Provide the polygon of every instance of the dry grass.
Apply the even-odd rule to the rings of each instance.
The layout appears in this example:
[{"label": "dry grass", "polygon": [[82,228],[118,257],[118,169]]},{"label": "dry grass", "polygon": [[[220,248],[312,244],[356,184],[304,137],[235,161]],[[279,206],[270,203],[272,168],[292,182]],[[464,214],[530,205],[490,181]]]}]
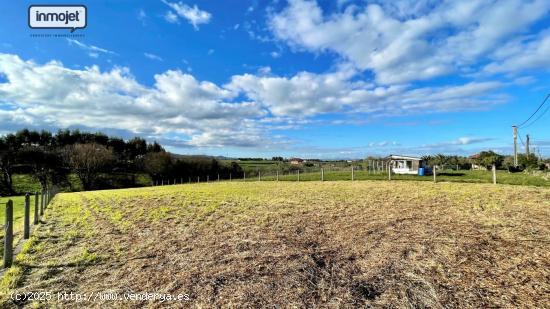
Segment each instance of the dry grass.
[{"label": "dry grass", "polygon": [[[89,292],[94,291],[188,293],[191,299],[185,306],[201,308],[222,307],[381,307],[414,308],[549,307],[550,273],[550,189],[542,188],[476,184],[409,182],[365,182],[250,183],[219,183],[63,194],[57,196],[48,212],[47,223],[38,232],[24,259],[18,261],[18,278],[3,288],[5,306],[14,304],[4,296],[13,291]],[[114,304],[106,302],[72,303],[40,302],[19,305],[105,308]],[[159,302],[121,302],[116,307],[161,307]]]}]

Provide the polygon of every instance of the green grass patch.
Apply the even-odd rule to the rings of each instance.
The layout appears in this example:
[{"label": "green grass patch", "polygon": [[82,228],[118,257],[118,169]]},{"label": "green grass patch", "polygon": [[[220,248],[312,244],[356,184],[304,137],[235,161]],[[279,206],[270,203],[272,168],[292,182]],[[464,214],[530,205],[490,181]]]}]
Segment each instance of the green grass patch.
[{"label": "green grass patch", "polygon": [[[444,182],[481,183],[492,183],[492,174],[490,171],[452,170],[443,170],[437,172],[437,182]],[[541,186],[550,186],[550,181],[541,176],[533,175],[526,173],[509,173],[506,171],[497,171],[497,183],[502,184],[520,185]],[[324,169],[324,181],[348,181],[352,180],[351,169],[347,170],[336,170]],[[388,180],[388,176],[387,172],[372,173],[364,170],[356,170],[354,173],[354,180]],[[425,176],[392,174],[392,180],[425,181],[433,181],[433,175]],[[300,172],[299,181],[317,181],[321,180],[321,171],[316,172]],[[279,181],[298,181],[298,172],[287,173],[279,173]],[[270,171],[261,173],[261,181],[272,181],[276,180],[276,172]],[[258,175],[253,176],[247,176],[247,181],[259,181]]]}]

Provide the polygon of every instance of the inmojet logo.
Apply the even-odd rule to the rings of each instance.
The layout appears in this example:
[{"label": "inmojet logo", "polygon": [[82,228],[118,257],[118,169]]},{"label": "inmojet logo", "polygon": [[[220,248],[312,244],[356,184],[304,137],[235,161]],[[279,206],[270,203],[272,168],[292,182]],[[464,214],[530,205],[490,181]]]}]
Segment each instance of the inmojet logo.
[{"label": "inmojet logo", "polygon": [[28,11],[28,23],[30,28],[37,29],[70,29],[72,33],[77,29],[82,29],[86,27],[87,23],[87,8],[83,5],[30,5]]}]

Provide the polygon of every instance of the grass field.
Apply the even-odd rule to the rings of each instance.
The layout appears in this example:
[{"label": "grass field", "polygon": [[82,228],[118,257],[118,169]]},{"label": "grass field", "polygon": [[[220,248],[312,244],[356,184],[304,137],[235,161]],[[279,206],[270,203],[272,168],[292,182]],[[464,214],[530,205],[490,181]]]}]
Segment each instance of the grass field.
[{"label": "grass field", "polygon": [[[45,222],[27,244],[3,279],[0,288],[2,307],[16,306],[7,298],[11,292],[40,291],[89,293],[107,291],[128,292],[186,293],[191,299],[185,304],[172,304],[173,307],[355,307],[440,308],[547,307],[550,285],[550,192],[548,188],[504,185],[395,181],[327,182],[230,182],[60,194],[56,196],[46,214]],[[52,301],[40,303],[17,303],[33,307],[114,307],[112,302],[99,300],[77,304]],[[145,301],[115,303],[118,308],[156,307],[160,305]]]},{"label": "grass field", "polygon": [[[13,188],[15,192],[19,194],[23,194],[29,192],[33,193],[41,190],[40,183],[29,174],[14,174],[13,177]],[[65,187],[59,188],[62,190],[68,192],[75,191],[79,191],[83,190],[81,181],[79,179],[76,174],[69,174],[67,176],[69,184]],[[139,173],[135,175],[136,179],[134,186],[149,186],[151,183],[151,178],[146,174]],[[112,177],[112,175],[105,174],[103,177]]]},{"label": "grass field", "polygon": [[[437,180],[443,182],[485,183],[492,183],[492,175],[490,171],[452,170],[445,170],[443,171],[438,171]],[[550,187],[550,178],[544,174],[536,176],[525,173],[509,173],[506,171],[497,171],[497,183],[519,185],[545,186]],[[325,180],[329,181],[352,180],[351,169],[345,170],[340,169],[336,170],[325,169],[324,176]],[[382,172],[373,174],[363,170],[354,171],[354,180],[388,180],[387,172]],[[433,181],[433,176],[401,175],[392,174],[392,180]],[[300,173],[300,181],[317,181],[321,179],[321,172],[316,172]],[[297,181],[298,177],[297,172],[279,174],[279,181]],[[269,172],[265,171],[261,174],[261,180],[268,181],[276,180],[276,174],[272,171]],[[247,175],[247,181],[258,181],[258,174]]]}]

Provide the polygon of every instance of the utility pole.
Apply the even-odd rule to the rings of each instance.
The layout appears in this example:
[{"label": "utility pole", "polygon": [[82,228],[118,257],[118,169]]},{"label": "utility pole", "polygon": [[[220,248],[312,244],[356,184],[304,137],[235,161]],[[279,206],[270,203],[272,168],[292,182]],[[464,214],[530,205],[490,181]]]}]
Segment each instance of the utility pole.
[{"label": "utility pole", "polygon": [[516,167],[518,166],[517,149],[517,126],[512,126],[513,130],[513,134],[514,148],[514,166]]},{"label": "utility pole", "polygon": [[530,142],[530,138],[528,134],[526,136],[526,146],[525,144],[526,150],[526,157],[528,158],[530,154],[529,144]]}]

